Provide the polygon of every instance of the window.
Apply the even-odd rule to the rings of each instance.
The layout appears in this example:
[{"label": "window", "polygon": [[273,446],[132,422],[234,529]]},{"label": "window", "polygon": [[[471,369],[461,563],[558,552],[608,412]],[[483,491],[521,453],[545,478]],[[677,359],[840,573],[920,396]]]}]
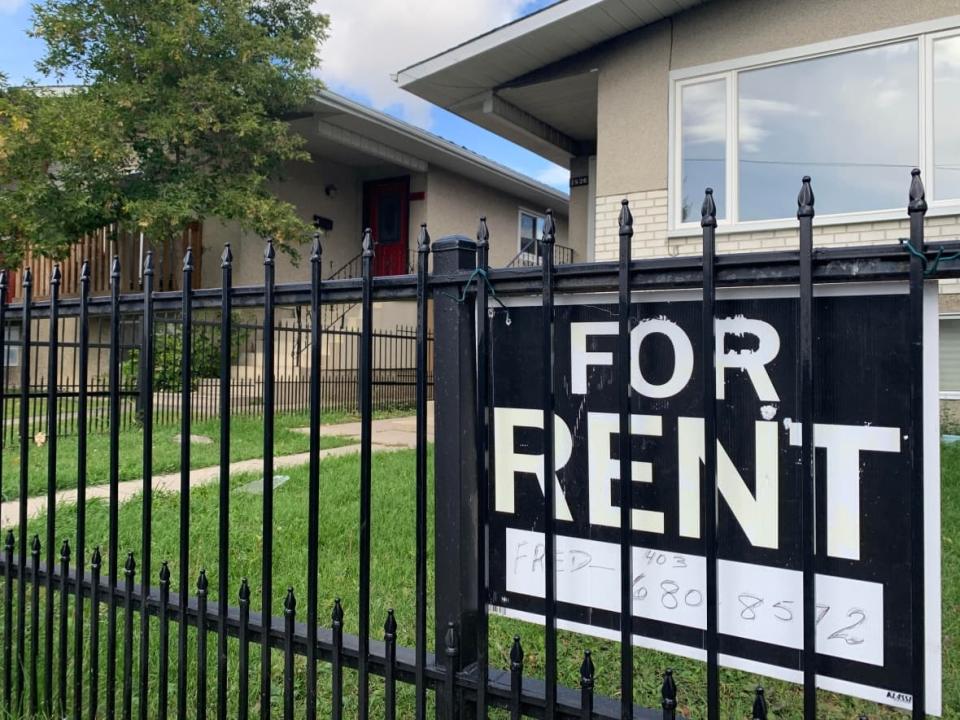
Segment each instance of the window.
[{"label": "window", "polygon": [[935,199],[960,198],[960,105],[960,36],[937,40],[934,44],[933,57],[934,70],[933,89],[934,100],[933,115],[933,136],[935,167]]},{"label": "window", "polygon": [[521,209],[519,217],[519,251],[522,256],[530,256],[530,258],[540,258],[542,254],[540,242],[543,236],[545,217]]},{"label": "window", "polygon": [[960,317],[952,316],[940,317],[940,386],[941,396],[950,399],[960,399]]},{"label": "window", "polygon": [[19,346],[21,340],[20,325],[11,325],[6,327],[5,331],[4,354],[4,367],[8,368],[19,367],[21,350]]},{"label": "window", "polygon": [[790,53],[778,53],[710,67],[710,74],[689,70],[673,72],[674,129],[672,150],[671,229],[681,230],[698,226],[704,189],[712,186],[721,225],[750,227],[777,226],[796,217],[796,195],[803,175],[813,176],[818,217],[832,216],[837,222],[898,217],[904,213],[910,168],[923,168],[931,207],[960,206],[960,81],[960,33],[956,29],[936,33],[896,32],[846,40],[853,50],[831,43]]},{"label": "window", "polygon": [[700,209],[705,187],[713,187],[719,220],[725,216],[726,144],[726,102],[727,84],[724,79],[706,82],[690,84],[683,87],[681,96],[682,118],[681,122],[682,140],[682,185],[683,199],[681,208],[682,222],[689,222],[700,219]]}]

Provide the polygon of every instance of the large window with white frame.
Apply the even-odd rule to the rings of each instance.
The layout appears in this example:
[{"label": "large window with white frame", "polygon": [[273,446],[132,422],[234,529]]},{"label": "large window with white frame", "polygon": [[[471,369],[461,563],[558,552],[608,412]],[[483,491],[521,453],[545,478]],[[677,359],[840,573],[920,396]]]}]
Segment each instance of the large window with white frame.
[{"label": "large window with white frame", "polygon": [[880,38],[852,39],[846,48],[841,41],[768,59],[762,57],[718,67],[672,73],[671,229],[681,231],[698,226],[704,188],[714,188],[720,224],[729,229],[775,227],[796,216],[795,199],[802,175],[812,175],[820,220],[842,222],[878,220],[903,212],[910,168],[922,167],[932,209],[960,209],[960,41],[960,28],[896,36],[895,30]]}]

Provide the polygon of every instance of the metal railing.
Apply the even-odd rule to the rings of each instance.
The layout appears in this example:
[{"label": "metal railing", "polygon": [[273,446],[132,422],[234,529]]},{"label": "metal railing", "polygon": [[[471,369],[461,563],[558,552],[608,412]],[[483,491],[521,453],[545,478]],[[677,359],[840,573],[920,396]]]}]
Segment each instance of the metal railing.
[{"label": "metal railing", "polygon": [[[7,444],[17,442],[19,405],[27,397],[28,433],[32,438],[48,432],[49,372],[56,369],[57,433],[64,437],[77,435],[80,364],[79,324],[74,316],[60,319],[57,364],[48,363],[48,342],[36,339],[46,330],[44,319],[32,319],[29,347],[25,353],[18,326],[15,340],[8,331],[6,371],[0,379],[3,424],[0,435]],[[414,408],[416,328],[400,327],[374,331],[372,339],[376,361],[373,380],[373,405],[375,412]],[[272,333],[276,349],[274,375],[277,388],[277,412],[304,414],[309,408],[311,331],[302,321],[277,321]],[[358,329],[325,328],[320,340],[323,365],[318,382],[325,410],[351,414],[358,413],[359,389],[358,356],[361,334]],[[265,331],[262,325],[235,317],[231,325],[231,381],[229,387],[235,416],[255,416],[263,413],[264,385],[260,367]],[[218,310],[199,310],[191,328],[193,349],[191,419],[195,422],[218,418],[220,321]],[[156,364],[154,371],[154,422],[172,425],[180,421],[179,369],[183,344],[181,322],[177,313],[160,313],[153,324]],[[109,323],[95,320],[88,329],[91,336],[87,349],[88,433],[105,434],[110,428]],[[119,424],[122,431],[138,427],[142,419],[140,359],[143,329],[142,319],[125,314],[121,319],[119,348],[121,367]],[[19,363],[28,362],[31,382],[24,394],[19,386]],[[302,306],[292,309],[302,317]]]},{"label": "metal railing", "polygon": [[[492,380],[489,311],[496,297],[542,295],[542,357],[552,357],[555,293],[618,292],[620,355],[629,353],[630,298],[633,290],[698,288],[709,313],[716,300],[716,287],[799,284],[802,313],[800,369],[811,365],[809,310],[815,283],[910,279],[911,294],[922,294],[927,252],[923,243],[922,189],[912,188],[912,257],[899,247],[812,250],[812,195],[801,195],[800,251],[715,256],[715,213],[706,201],[703,216],[704,257],[631,260],[632,219],[625,201],[620,223],[620,261],[556,268],[550,251],[539,270],[490,270],[488,234],[482,223],[476,247],[453,237],[431,246],[425,230],[420,236],[416,276],[373,278],[371,236],[364,236],[362,279],[321,282],[319,244],[315,245],[310,283],[276,285],[273,249],[268,245],[262,287],[233,288],[229,248],[222,259],[222,289],[192,290],[193,258],[186,254],[181,293],[155,293],[152,259],[147,257],[143,293],[123,296],[116,281],[109,298],[93,301],[85,268],[78,300],[60,300],[55,268],[50,302],[33,302],[30,271],[24,273],[24,302],[13,307],[0,302],[0,327],[18,318],[28,347],[35,317],[49,320],[49,360],[60,354],[59,320],[78,317],[81,366],[77,392],[77,430],[81,444],[87,439],[91,390],[84,358],[89,357],[91,322],[98,317],[110,322],[108,385],[110,443],[108,545],[88,554],[86,457],[81,447],[75,523],[75,561],[67,542],[55,544],[57,471],[56,387],[49,392],[47,541],[28,537],[27,503],[21,501],[16,532],[9,527],[2,555],[3,702],[10,712],[79,717],[117,714],[166,717],[169,711],[168,685],[176,681],[176,716],[207,716],[249,718],[252,697],[262,718],[270,717],[274,678],[279,677],[283,718],[293,718],[299,701],[307,718],[318,716],[318,664],[330,664],[331,700],[322,713],[340,719],[344,710],[344,669],[356,671],[358,717],[370,717],[372,676],[382,676],[382,713],[390,720],[401,714],[425,720],[431,695],[440,718],[454,720],[464,707],[503,707],[515,718],[677,718],[683,693],[668,670],[662,677],[660,709],[636,708],[630,617],[621,622],[620,698],[594,696],[596,670],[589,652],[577,663],[578,689],[558,685],[555,483],[545,482],[545,651],[543,679],[527,677],[521,639],[498,651],[509,657],[508,668],[490,667],[485,553]],[[194,310],[219,308],[218,386],[221,453],[219,485],[217,577],[190,576],[191,539],[189,443],[185,443],[180,499],[178,578],[151,565],[152,501],[151,466],[159,312],[180,309],[180,428],[189,437],[193,413]],[[397,617],[387,612],[381,642],[373,641],[371,526],[381,521],[372,509],[374,346],[373,301],[416,300],[415,371],[415,541],[406,550],[415,561],[415,647],[397,647]],[[322,604],[318,583],[320,534],[321,338],[320,308],[327,303],[360,302],[359,373],[361,448],[358,467],[357,546],[359,571],[358,634],[344,632],[345,609],[330,587]],[[308,523],[304,536],[308,554],[301,584],[288,590],[281,615],[273,613],[275,418],[277,408],[275,315],[278,305],[310,305]],[[246,580],[231,586],[230,418],[233,413],[231,338],[235,336],[235,308],[262,307],[263,457],[260,612],[251,609],[253,590]],[[140,562],[120,545],[118,468],[122,387],[121,326],[125,313],[142,314],[143,485]],[[720,717],[716,573],[708,574],[706,639],[709,718]],[[436,418],[450,421],[436,436],[435,518],[429,516],[427,407],[428,378],[434,366],[438,385]],[[20,364],[19,497],[26,498],[31,444],[29,414],[30,364]],[[707,454],[704,490],[708,565],[716,563],[716,456]],[[629,496],[631,461],[628,433],[620,433],[621,546],[631,550]],[[815,650],[807,633],[803,648],[805,716],[815,717]],[[552,421],[544,426],[544,475],[552,478],[556,463]],[[911,678],[915,718],[923,717],[923,660]],[[105,695],[99,695],[99,659],[102,605],[106,607]],[[712,322],[704,322],[704,378],[713,377]],[[552,383],[547,372],[541,379],[544,417],[553,418]],[[413,710],[397,711],[397,684],[412,685]],[[436,304],[436,348],[431,358],[427,331],[429,299]],[[718,431],[710,400],[705,403],[707,448]],[[429,604],[435,604],[435,650],[429,653],[427,623]],[[763,691],[757,691],[752,717],[765,720],[768,712]],[[922,607],[923,576],[914,569],[909,580]],[[633,574],[621,572],[622,602],[629,602]],[[426,533],[432,524],[441,539],[430,558]],[[913,633],[914,655],[923,658],[923,627]],[[437,595],[428,594],[428,563],[433,561]],[[42,627],[45,648],[42,683],[37,666]],[[808,485],[804,518],[809,532],[812,485]],[[188,696],[187,672],[197,672],[195,695]],[[253,644],[260,647],[258,675],[248,652]],[[812,453],[804,451],[803,475],[812,474]],[[618,410],[621,429],[629,422],[629,404]],[[332,608],[329,626],[321,627],[320,608]],[[943,262],[946,274],[960,275],[957,263]],[[553,244],[552,221],[548,219],[544,245]],[[171,626],[176,626],[176,658],[171,658]],[[436,269],[429,275],[426,261],[433,253]],[[918,412],[910,436],[922,431]],[[275,654],[282,658],[282,671],[271,665]],[[801,388],[809,410],[810,385]],[[159,652],[149,643],[159,633]],[[805,615],[814,610],[806,595]],[[807,582],[813,567],[804,562]]]},{"label": "metal railing", "polygon": [[[516,255],[507,263],[506,267],[542,267],[544,254],[548,251],[547,246],[542,240],[527,240]],[[573,263],[575,254],[573,248],[557,244],[549,245],[554,265],[565,265]]]}]

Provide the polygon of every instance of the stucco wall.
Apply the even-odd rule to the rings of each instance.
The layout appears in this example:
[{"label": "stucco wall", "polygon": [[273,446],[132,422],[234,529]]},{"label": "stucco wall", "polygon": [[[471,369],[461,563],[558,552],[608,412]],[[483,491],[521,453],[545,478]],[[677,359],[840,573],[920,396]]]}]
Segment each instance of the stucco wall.
[{"label": "stucco wall", "polygon": [[[335,227],[323,239],[323,271],[325,276],[342,265],[359,252],[361,204],[361,180],[356,170],[325,159],[316,158],[313,163],[299,162],[287,163],[282,179],[274,183],[271,189],[282,199],[294,204],[303,219],[310,220],[316,214],[332,219]],[[242,232],[236,223],[208,220],[204,227],[203,287],[218,287],[220,283],[220,255],[225,242],[231,242],[234,256],[234,284],[239,285],[263,284],[263,240],[252,233]],[[288,253],[278,253],[277,276],[281,282],[304,281],[310,279],[309,242],[294,248],[300,255],[298,264]],[[336,197],[330,199],[323,189],[331,184],[337,187]]]},{"label": "stucco wall", "polygon": [[[533,207],[517,198],[488,187],[481,186],[467,179],[444,170],[433,168],[429,175],[427,200],[430,236],[435,239],[448,235],[459,234],[471,238],[475,237],[479,218],[485,215],[490,233],[490,262],[493,267],[506,265],[518,252],[519,229],[519,211],[521,207],[542,214],[547,208]],[[569,246],[566,215],[557,213],[556,217],[557,229],[556,243]],[[575,260],[582,261],[585,253],[584,235],[578,235],[575,239]]]},{"label": "stucco wall", "polygon": [[[520,199],[434,166],[428,173],[409,173],[411,195],[423,194],[422,199],[412,199],[409,208],[409,247],[415,250],[420,224],[428,223],[431,236],[437,238],[450,234],[462,234],[473,238],[480,215],[487,216],[493,242],[492,265],[505,264],[517,253],[519,207],[542,213],[546,208],[534,207]],[[286,166],[284,177],[272,187],[279,197],[295,205],[304,219],[309,221],[316,214],[332,219],[335,227],[323,237],[323,273],[325,277],[355,257],[361,250],[363,187],[365,181],[400,176],[402,172],[389,168],[355,169],[317,157],[313,163],[291,163]],[[263,283],[263,241],[253,233],[241,231],[237,223],[211,219],[204,224],[203,287],[218,287],[220,283],[220,257],[224,243],[231,242],[234,255],[234,282],[237,286]],[[300,259],[282,252],[277,255],[277,278],[279,282],[308,281],[310,276],[309,242],[296,247]],[[568,238],[566,214],[557,214],[557,243],[566,245]],[[584,261],[586,232],[577,232],[577,261]],[[329,198],[324,190],[330,183],[337,186],[336,198]]]}]

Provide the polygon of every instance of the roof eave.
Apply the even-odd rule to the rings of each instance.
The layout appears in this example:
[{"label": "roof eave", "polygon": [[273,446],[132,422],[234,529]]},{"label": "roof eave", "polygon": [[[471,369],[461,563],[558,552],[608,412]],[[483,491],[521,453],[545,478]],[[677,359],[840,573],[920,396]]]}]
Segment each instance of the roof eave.
[{"label": "roof eave", "polygon": [[448,158],[451,164],[446,168],[455,171],[469,165],[491,178],[491,185],[507,191],[510,185],[522,188],[524,194],[542,197],[548,206],[568,212],[570,195],[470,151],[431,133],[329,91],[322,91],[315,99],[323,104],[334,107],[345,113],[355,115],[401,135]]}]

